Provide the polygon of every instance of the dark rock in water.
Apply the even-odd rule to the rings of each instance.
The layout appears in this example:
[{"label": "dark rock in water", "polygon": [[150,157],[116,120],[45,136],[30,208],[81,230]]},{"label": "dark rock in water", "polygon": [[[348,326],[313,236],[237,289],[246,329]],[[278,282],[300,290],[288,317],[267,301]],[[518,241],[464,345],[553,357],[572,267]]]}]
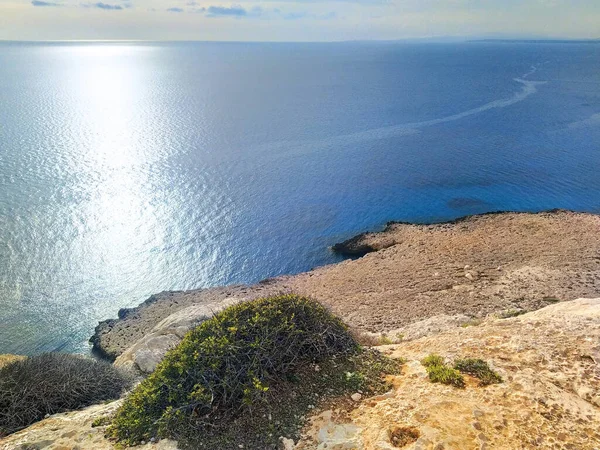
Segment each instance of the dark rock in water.
[{"label": "dark rock in water", "polygon": [[365,238],[368,233],[362,233],[347,240],[336,244],[332,246],[332,250],[336,253],[347,256],[363,256],[367,254],[378,250],[375,248],[366,241]]},{"label": "dark rock in water", "polygon": [[119,354],[119,353],[108,350],[102,345],[102,336],[110,332],[112,328],[116,321],[115,319],[110,319],[103,321],[99,322],[95,328],[94,333],[90,338],[88,342],[92,344],[92,354],[100,358],[113,362]]}]

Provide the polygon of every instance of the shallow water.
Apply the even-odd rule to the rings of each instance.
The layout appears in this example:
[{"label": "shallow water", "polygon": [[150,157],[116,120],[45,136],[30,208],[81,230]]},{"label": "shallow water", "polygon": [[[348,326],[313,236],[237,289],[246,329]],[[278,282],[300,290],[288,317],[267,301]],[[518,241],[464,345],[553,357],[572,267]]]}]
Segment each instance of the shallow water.
[{"label": "shallow water", "polygon": [[133,306],[155,292],[254,281],[279,274],[297,272],[338,260],[327,247],[362,230],[380,228],[387,220],[438,221],[493,210],[540,210],[558,207],[598,213],[600,204],[600,45],[503,43],[433,44],[356,43],[324,44],[231,44],[191,43],[169,44],[34,44],[0,43],[0,352],[31,354],[47,350],[88,351],[87,341],[97,321],[114,316],[120,307]]}]

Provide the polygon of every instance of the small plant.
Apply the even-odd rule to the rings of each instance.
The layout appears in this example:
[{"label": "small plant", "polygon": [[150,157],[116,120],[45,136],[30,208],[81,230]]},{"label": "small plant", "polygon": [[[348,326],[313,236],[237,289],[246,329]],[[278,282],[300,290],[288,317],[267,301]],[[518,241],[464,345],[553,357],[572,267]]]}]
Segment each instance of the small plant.
[{"label": "small plant", "polygon": [[382,334],[379,340],[379,345],[390,345],[394,343],[386,334]]},{"label": "small plant", "polygon": [[446,365],[443,358],[440,356],[432,353],[421,361],[422,365],[426,367],[429,378],[431,382],[451,385],[461,388],[465,386],[464,377],[456,370]]},{"label": "small plant", "polygon": [[527,311],[522,309],[511,309],[513,310],[508,310],[500,313],[499,316],[500,319],[506,319],[520,316],[527,313]]},{"label": "small plant", "polygon": [[426,367],[437,366],[441,366],[445,365],[444,359],[440,356],[435,354],[430,354],[421,361],[422,365]]},{"label": "small plant", "polygon": [[0,437],[22,429],[37,421],[42,420],[46,415],[78,409],[106,400],[119,398],[121,394],[131,383],[130,378],[120,372],[110,364],[76,355],[55,353],[47,353],[10,363],[0,369]]},{"label": "small plant", "polygon": [[477,378],[480,380],[480,386],[486,386],[492,384],[503,383],[502,377],[489,367],[488,363],[481,359],[460,359],[455,361],[454,368],[460,372],[468,374]]},{"label": "small plant", "polygon": [[95,419],[94,419],[91,425],[92,428],[106,426],[110,424],[111,420],[112,419],[108,416],[101,416]]},{"label": "small plant", "polygon": [[458,371],[450,367],[444,365],[444,366],[435,365],[426,368],[429,376],[430,381],[436,383],[440,383],[450,385],[461,388],[465,387],[465,383],[464,378]]},{"label": "small plant", "polygon": [[483,320],[478,318],[474,318],[462,324],[461,325],[462,328],[468,328],[468,327],[481,325],[483,322]]}]

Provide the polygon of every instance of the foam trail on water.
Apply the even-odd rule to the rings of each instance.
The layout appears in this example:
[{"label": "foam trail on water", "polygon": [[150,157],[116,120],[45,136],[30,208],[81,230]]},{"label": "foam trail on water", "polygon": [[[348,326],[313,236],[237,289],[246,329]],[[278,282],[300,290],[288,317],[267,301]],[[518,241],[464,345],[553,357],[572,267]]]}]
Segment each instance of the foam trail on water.
[{"label": "foam trail on water", "polygon": [[516,93],[510,98],[496,100],[476,108],[442,118],[418,122],[402,124],[394,126],[378,128],[352,134],[334,137],[333,140],[356,141],[386,138],[416,133],[418,129],[426,127],[458,120],[490,110],[498,108],[504,108],[520,102],[537,92],[537,86],[548,83],[545,81],[530,81],[526,79],[537,71],[537,66],[531,66],[531,70],[520,77],[513,80],[523,85],[522,90]]},{"label": "foam trail on water", "polygon": [[[384,127],[363,132],[346,135],[348,138],[352,137],[360,139],[370,136],[377,136],[382,138],[405,134],[409,130],[413,130],[413,133],[417,129],[430,126],[462,119],[474,115],[493,109],[500,108],[504,108],[520,102],[537,92],[537,86],[548,83],[545,81],[530,81],[526,79],[537,71],[537,66],[531,66],[531,70],[520,77],[513,80],[523,85],[522,90],[516,93],[510,98],[496,100],[476,108],[442,118],[419,122],[403,124],[389,127]],[[336,138],[338,140],[341,136]]]},{"label": "foam trail on water", "polygon": [[567,128],[574,129],[581,128],[585,127],[598,126],[600,125],[600,113],[596,114],[594,114],[587,119],[582,120],[570,123]]},{"label": "foam trail on water", "polygon": [[334,147],[340,145],[356,144],[381,139],[411,135],[419,133],[420,129],[441,124],[459,120],[491,110],[508,107],[521,102],[537,92],[537,86],[546,84],[548,81],[531,81],[526,79],[537,71],[537,66],[531,66],[531,70],[520,77],[512,80],[522,85],[522,89],[509,98],[495,100],[479,107],[441,118],[418,122],[408,123],[378,128],[311,141],[294,141],[278,142],[261,146],[261,151],[270,151],[277,150],[277,153],[294,154],[308,153],[318,149]]}]

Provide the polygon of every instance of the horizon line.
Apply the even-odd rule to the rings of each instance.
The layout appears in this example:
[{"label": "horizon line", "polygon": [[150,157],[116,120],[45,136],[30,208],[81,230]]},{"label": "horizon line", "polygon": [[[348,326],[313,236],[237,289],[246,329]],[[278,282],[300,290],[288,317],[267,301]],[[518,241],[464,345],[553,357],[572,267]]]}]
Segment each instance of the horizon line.
[{"label": "horizon line", "polygon": [[600,38],[538,37],[522,38],[524,37],[495,37],[473,36],[429,36],[425,37],[411,37],[392,39],[355,39],[315,41],[291,40],[287,41],[283,40],[279,41],[257,40],[217,40],[195,39],[0,39],[0,43],[187,43],[288,43],[349,43],[372,42],[391,43],[395,42],[418,41],[440,41],[471,42],[600,42]]}]

